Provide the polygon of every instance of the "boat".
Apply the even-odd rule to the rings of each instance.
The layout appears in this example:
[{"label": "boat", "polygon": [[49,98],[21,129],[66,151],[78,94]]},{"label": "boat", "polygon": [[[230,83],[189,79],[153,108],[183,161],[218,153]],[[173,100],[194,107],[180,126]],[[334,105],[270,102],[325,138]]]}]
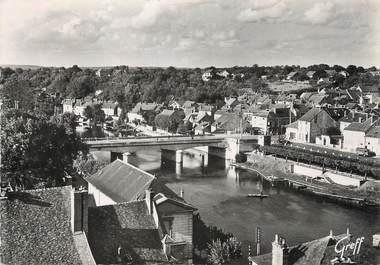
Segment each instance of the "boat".
[{"label": "boat", "polygon": [[264,194],[260,193],[257,193],[253,194],[248,194],[245,196],[252,198],[267,198],[269,195]]}]

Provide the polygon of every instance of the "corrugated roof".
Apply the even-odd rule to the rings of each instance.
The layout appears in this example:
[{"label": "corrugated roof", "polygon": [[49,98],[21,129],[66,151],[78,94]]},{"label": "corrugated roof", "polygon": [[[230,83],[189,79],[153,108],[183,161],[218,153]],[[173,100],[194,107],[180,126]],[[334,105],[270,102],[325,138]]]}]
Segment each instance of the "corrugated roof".
[{"label": "corrugated roof", "polygon": [[1,251],[4,264],[82,264],[78,252],[75,247],[74,239],[71,230],[71,186],[66,187],[36,190],[12,193],[8,195],[8,199],[0,201],[0,206],[1,225],[0,229],[1,237]]},{"label": "corrugated roof", "polygon": [[143,198],[145,197],[145,190],[150,189],[156,193],[163,193],[170,197],[178,197],[176,194],[154,176],[132,165],[117,159],[91,176],[86,179],[86,180],[117,203],[123,202],[127,202]]},{"label": "corrugated roof", "polygon": [[141,264],[152,263],[167,264],[167,259],[163,251],[158,230],[153,218],[149,213],[145,201],[136,201],[127,203],[89,208],[89,240],[92,251],[97,264],[115,264],[120,263],[117,259],[117,253],[119,246],[124,256],[128,257],[133,264]]}]

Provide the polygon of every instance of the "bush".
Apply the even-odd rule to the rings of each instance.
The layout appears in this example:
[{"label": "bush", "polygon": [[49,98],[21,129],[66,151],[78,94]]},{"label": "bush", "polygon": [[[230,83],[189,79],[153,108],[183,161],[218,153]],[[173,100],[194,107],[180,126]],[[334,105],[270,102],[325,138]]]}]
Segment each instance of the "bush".
[{"label": "bush", "polygon": [[237,163],[243,163],[247,161],[247,155],[244,153],[241,152],[237,154],[236,153],[235,160]]}]

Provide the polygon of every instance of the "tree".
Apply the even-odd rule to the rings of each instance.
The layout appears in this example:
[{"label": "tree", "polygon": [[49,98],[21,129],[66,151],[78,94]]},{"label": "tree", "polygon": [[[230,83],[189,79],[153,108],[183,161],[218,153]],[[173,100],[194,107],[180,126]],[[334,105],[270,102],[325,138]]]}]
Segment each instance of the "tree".
[{"label": "tree", "polygon": [[4,84],[3,89],[1,89],[1,94],[2,98],[8,99],[13,106],[18,106],[18,108],[31,111],[33,108],[34,103],[33,100],[33,92],[31,87],[29,81],[20,79],[16,76],[12,76],[12,77],[8,79]]},{"label": "tree", "polygon": [[103,110],[102,109],[102,105],[100,104],[92,104],[94,105],[89,105],[84,109],[84,113],[83,113],[85,117],[95,123],[95,124],[100,123],[104,123],[105,121],[105,114]]},{"label": "tree", "polygon": [[13,184],[21,185],[27,188],[31,188],[40,185],[51,187],[64,185],[64,177],[68,174],[73,173],[73,163],[79,153],[88,153],[87,147],[74,132],[70,133],[67,132],[65,126],[52,121],[31,116],[24,113],[12,111],[2,116],[1,121],[2,130],[1,131],[1,157],[2,157],[1,170],[2,178],[9,181]]}]

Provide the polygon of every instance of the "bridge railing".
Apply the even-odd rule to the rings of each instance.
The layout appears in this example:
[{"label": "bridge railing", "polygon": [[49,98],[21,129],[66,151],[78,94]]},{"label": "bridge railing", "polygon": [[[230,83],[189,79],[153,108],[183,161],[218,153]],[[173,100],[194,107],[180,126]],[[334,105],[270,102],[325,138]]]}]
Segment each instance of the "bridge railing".
[{"label": "bridge railing", "polygon": [[[110,140],[121,140],[126,139],[124,140],[137,139],[159,139],[178,138],[191,138],[191,136],[183,135],[167,135],[163,136],[138,136],[122,137],[118,137],[114,136],[110,137],[96,137],[86,138],[82,138],[82,140],[87,141],[91,141]],[[193,137],[195,138],[196,136],[197,138],[202,137],[213,136],[215,135],[197,135]]]}]

